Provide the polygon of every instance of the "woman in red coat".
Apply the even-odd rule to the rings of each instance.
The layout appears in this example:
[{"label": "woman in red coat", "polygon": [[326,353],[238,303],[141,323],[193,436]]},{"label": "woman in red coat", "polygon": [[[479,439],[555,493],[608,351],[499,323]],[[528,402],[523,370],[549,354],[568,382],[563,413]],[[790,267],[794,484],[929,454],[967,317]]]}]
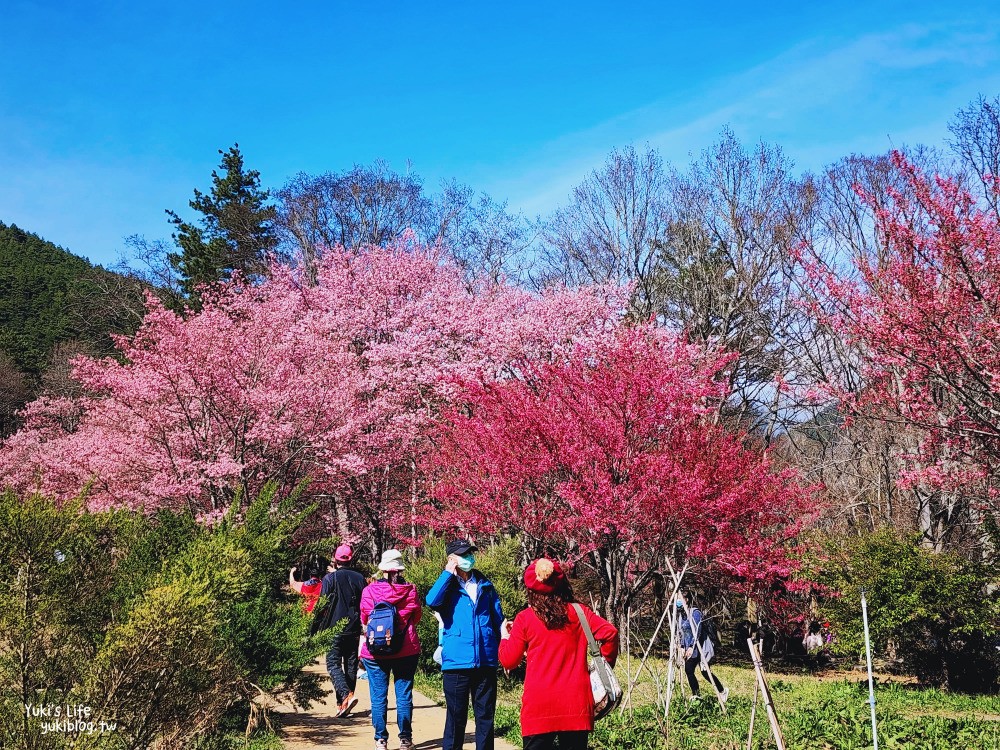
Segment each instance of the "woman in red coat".
[{"label": "woman in red coat", "polygon": [[[521,726],[525,750],[550,750],[556,747],[557,737],[559,750],[586,750],[589,733],[593,730],[594,705],[589,675],[587,640],[572,604],[576,599],[559,563],[542,557],[529,565],[524,575],[529,607],[518,614],[512,624],[504,623],[499,654],[500,663],[508,670],[516,668],[526,656],[527,662],[521,713]],[[584,606],[580,605],[605,658],[613,666],[618,654],[619,644],[617,628]]]}]

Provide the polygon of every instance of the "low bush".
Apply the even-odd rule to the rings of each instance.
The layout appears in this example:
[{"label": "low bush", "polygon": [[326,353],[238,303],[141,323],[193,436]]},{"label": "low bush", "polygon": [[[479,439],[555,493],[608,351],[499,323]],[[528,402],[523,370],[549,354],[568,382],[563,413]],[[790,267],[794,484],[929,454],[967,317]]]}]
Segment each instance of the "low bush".
[{"label": "low bush", "polygon": [[[618,710],[597,723],[588,745],[595,750],[742,750],[748,747],[749,721],[752,705],[753,672],[744,668],[722,667],[721,678],[733,690],[724,715],[715,700],[707,695],[693,704],[676,694],[670,713],[670,729],[667,737],[662,707],[640,702],[630,710]],[[913,686],[881,683],[876,687],[879,746],[899,750],[910,747],[919,750],[997,750],[1000,746],[1000,725],[990,718],[1000,713],[1000,698],[993,696],[967,696]],[[786,679],[770,678],[774,703],[788,750],[852,750],[873,747],[866,680],[821,681],[812,677],[790,676]],[[497,727],[513,745],[522,746],[518,721],[520,689],[508,684],[501,692],[497,713]],[[774,748],[774,742],[762,702],[758,702],[751,750]],[[425,682],[420,688],[427,690],[435,687]]]},{"label": "low bush", "polygon": [[891,530],[884,530],[859,539],[825,542],[822,555],[808,565],[810,578],[836,592],[821,603],[821,614],[830,621],[835,636],[830,650],[857,663],[865,661],[860,592],[863,587],[866,593],[873,657],[898,661],[904,672],[914,675],[924,684],[962,691],[989,692],[995,690],[1000,667],[995,643],[1000,632],[1000,602],[993,586],[995,572],[985,565],[946,553],[936,553],[921,547],[916,537],[902,536]]},{"label": "low bush", "polygon": [[[88,513],[79,502],[60,506],[38,496],[23,500],[10,493],[0,495],[0,747],[33,750],[61,748],[142,748],[225,747],[221,734],[225,728],[246,727],[254,711],[251,700],[262,691],[286,692],[303,704],[323,693],[317,677],[303,673],[301,668],[327,648],[332,632],[308,638],[309,617],[282,588],[283,576],[294,556],[293,535],[310,511],[300,510],[297,495],[278,500],[270,486],[238,513],[235,509],[213,528],[198,525],[189,513],[160,512],[149,517],[123,511]],[[82,722],[66,723],[69,706],[87,709]]]},{"label": "low bush", "polygon": [[[799,705],[792,711],[781,714],[781,724],[790,747],[847,750],[869,748],[873,745],[870,708],[866,684],[842,682],[830,686],[808,705]],[[927,715],[906,715],[896,700],[887,700],[882,688],[876,702],[876,722],[880,747],[913,750],[946,750],[954,748],[1000,748],[1000,728],[993,722],[985,722],[971,718]]]}]

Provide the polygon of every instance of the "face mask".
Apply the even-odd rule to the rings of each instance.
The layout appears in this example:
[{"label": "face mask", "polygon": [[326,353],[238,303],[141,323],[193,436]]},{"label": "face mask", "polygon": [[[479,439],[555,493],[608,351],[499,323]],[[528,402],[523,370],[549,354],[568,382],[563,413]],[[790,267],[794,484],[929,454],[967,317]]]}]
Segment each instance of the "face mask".
[{"label": "face mask", "polygon": [[678,610],[683,609],[683,602],[681,601],[676,601],[675,603],[676,607]]},{"label": "face mask", "polygon": [[457,564],[457,567],[464,572],[468,572],[472,570],[475,564],[475,559],[474,555],[468,555],[466,556],[461,556],[460,560]]}]

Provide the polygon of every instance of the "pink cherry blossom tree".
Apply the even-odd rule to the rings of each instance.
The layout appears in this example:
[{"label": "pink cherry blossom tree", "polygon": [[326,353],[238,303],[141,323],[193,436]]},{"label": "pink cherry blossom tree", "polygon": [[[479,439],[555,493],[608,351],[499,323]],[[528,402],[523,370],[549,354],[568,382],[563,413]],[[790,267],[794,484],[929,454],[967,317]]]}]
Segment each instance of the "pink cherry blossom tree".
[{"label": "pink cherry blossom tree", "polygon": [[[828,393],[846,415],[865,415],[894,424],[901,433],[916,436],[904,454],[903,485],[952,498],[939,508],[942,513],[975,521],[996,496],[995,480],[1000,462],[1000,230],[995,212],[982,209],[956,178],[925,175],[898,152],[891,159],[902,188],[886,188],[886,194],[860,193],[875,214],[877,246],[873,252],[853,257],[853,276],[842,275],[813,260],[805,263],[818,315],[851,346],[858,378],[827,383]],[[929,539],[941,540],[931,530],[934,518],[921,518],[921,527]],[[977,495],[979,499],[963,509],[962,503]]]},{"label": "pink cherry blossom tree", "polygon": [[149,298],[146,320],[134,338],[118,340],[119,356],[108,359],[77,358],[74,373],[86,392],[78,399],[42,399],[28,406],[26,427],[6,441],[0,454],[0,467],[7,485],[69,498],[88,485],[90,507],[187,507],[210,514],[228,506],[238,491],[251,495],[270,479],[288,487],[309,478],[308,497],[320,502],[331,529],[380,544],[387,535],[416,525],[417,458],[425,448],[425,431],[455,392],[455,379],[502,377],[513,363],[557,357],[575,341],[603,337],[616,327],[627,293],[617,289],[555,290],[538,296],[503,284],[471,289],[436,249],[418,246],[410,235],[388,247],[352,251],[330,249],[315,269],[315,283],[306,283],[301,269],[275,266],[269,279],[255,287],[236,281],[203,294],[203,309],[180,317]]}]

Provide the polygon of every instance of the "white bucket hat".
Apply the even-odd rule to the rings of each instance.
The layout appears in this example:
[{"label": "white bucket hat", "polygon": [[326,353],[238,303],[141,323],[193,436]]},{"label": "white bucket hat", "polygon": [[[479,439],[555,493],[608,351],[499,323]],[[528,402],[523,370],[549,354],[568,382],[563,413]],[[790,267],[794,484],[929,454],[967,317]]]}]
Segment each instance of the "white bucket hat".
[{"label": "white bucket hat", "polygon": [[384,552],[378,565],[379,570],[386,572],[402,571],[406,568],[403,563],[403,557],[401,552],[395,549],[391,549]]}]

